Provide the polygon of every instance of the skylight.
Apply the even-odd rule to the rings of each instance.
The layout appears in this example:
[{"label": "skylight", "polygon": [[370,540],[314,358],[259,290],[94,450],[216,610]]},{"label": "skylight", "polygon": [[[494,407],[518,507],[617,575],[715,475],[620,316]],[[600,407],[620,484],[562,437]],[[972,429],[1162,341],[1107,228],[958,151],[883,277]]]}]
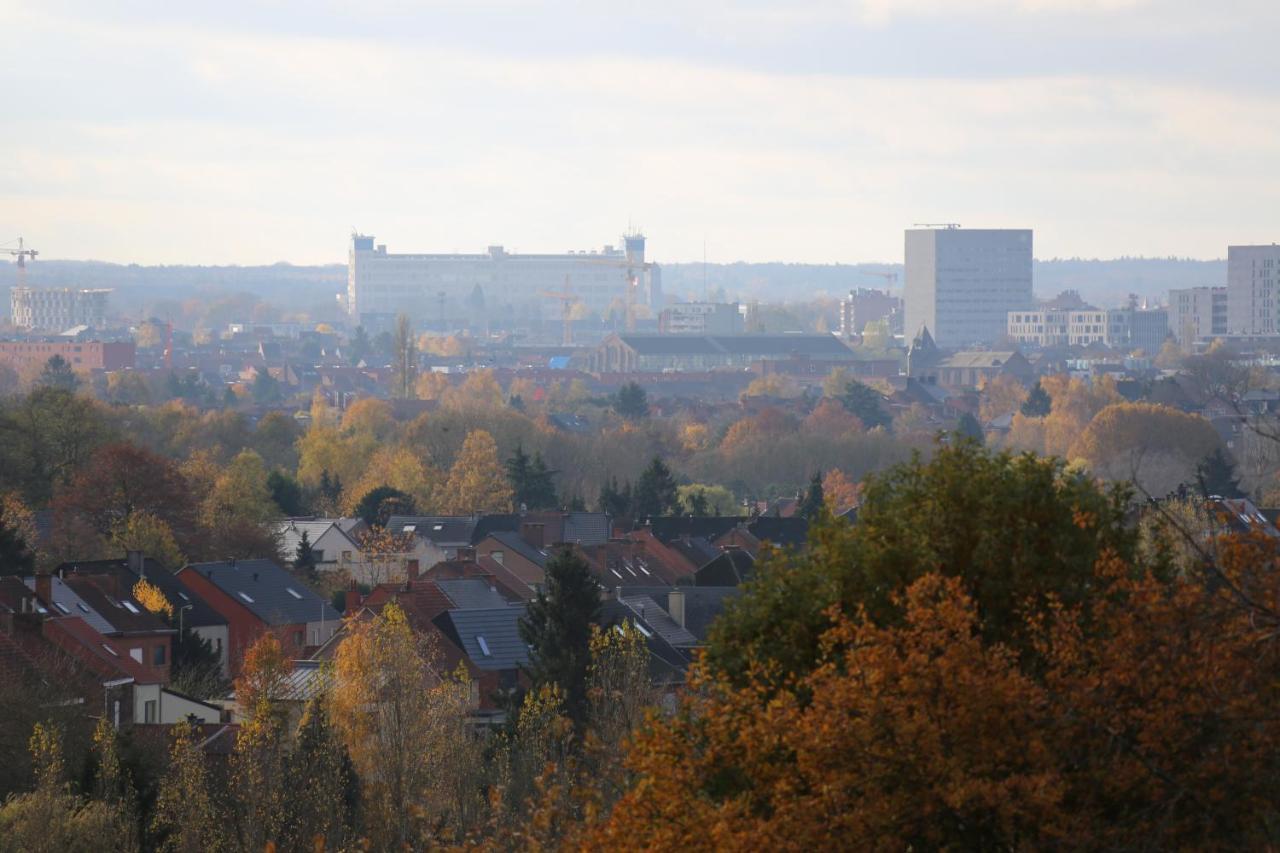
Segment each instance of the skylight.
[{"label": "skylight", "polygon": [[57,602],[55,601],[53,606],[65,615],[70,615],[70,609],[66,605],[61,602]]},{"label": "skylight", "polygon": [[484,656],[491,656],[491,652],[488,645],[485,637],[477,634],[476,639],[481,651]]},{"label": "skylight", "polygon": [[641,624],[637,622],[633,625],[647,638],[651,638],[653,635],[651,631]]},{"label": "skylight", "polygon": [[115,649],[105,643],[101,647],[113,656],[119,657],[118,653]]},{"label": "skylight", "polygon": [[622,579],[622,575],[615,569],[614,568],[610,568],[610,570],[617,578]]},{"label": "skylight", "polygon": [[190,599],[186,593],[182,592],[178,592],[178,595],[185,601],[190,601]]},{"label": "skylight", "polygon": [[291,595],[298,600],[302,600],[303,596],[299,592],[292,588],[287,588],[287,592]]},{"label": "skylight", "polygon": [[140,612],[131,602],[126,600],[122,602],[124,608],[134,614],[140,614]]},{"label": "skylight", "polygon": [[416,524],[407,524],[403,526],[403,531],[408,533],[412,533],[416,531]]},{"label": "skylight", "polygon": [[433,531],[441,531],[444,529],[444,525],[438,523],[433,525]]},{"label": "skylight", "polygon": [[239,597],[245,601],[250,604],[255,603],[253,598],[241,591],[242,592],[238,592]]},{"label": "skylight", "polygon": [[92,611],[82,602],[77,602],[76,605],[77,609],[78,609],[84,613],[88,614]]}]

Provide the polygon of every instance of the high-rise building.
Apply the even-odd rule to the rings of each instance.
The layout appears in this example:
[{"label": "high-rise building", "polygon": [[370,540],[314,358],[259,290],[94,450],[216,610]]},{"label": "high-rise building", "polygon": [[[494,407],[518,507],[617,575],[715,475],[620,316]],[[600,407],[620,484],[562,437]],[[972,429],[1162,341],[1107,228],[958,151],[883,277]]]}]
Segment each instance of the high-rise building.
[{"label": "high-rise building", "polygon": [[976,344],[992,344],[1005,338],[1009,312],[1033,308],[1032,282],[1033,232],[1029,229],[963,229],[956,225],[936,228],[918,228],[905,231],[905,335],[913,337],[926,326],[939,347],[955,348]]},{"label": "high-rise building", "polygon": [[1184,350],[1190,351],[1197,342],[1228,335],[1228,287],[1218,287],[1202,286],[1198,287],[1171,290],[1169,294],[1170,330]]},{"label": "high-rise building", "polygon": [[645,259],[645,236],[633,233],[624,237],[622,249],[606,245],[602,251],[569,252],[561,254],[516,254],[506,252],[502,246],[491,246],[484,254],[391,254],[371,236],[353,234],[349,249],[347,309],[358,322],[406,313],[418,324],[427,326],[475,309],[477,301],[493,310],[505,305],[540,306],[547,317],[558,317],[562,307],[543,294],[570,293],[589,310],[604,316],[639,304],[656,309],[662,302],[659,266]]},{"label": "high-rise building", "polygon": [[1255,336],[1270,336],[1280,334],[1280,244],[1228,247],[1228,332],[1232,335]]},{"label": "high-rise building", "polygon": [[14,287],[11,291],[11,322],[20,329],[59,332],[78,326],[101,328],[105,327],[109,289],[44,288]]}]

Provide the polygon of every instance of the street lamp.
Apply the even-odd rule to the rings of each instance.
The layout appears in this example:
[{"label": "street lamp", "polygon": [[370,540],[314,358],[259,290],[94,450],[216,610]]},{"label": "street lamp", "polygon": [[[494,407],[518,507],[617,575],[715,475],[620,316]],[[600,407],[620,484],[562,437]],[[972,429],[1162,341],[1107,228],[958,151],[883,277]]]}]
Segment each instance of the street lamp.
[{"label": "street lamp", "polygon": [[185,611],[194,607],[194,604],[189,604],[179,608],[179,619],[180,623],[179,634],[179,644],[182,640],[183,630],[183,621],[184,623],[183,615]]}]

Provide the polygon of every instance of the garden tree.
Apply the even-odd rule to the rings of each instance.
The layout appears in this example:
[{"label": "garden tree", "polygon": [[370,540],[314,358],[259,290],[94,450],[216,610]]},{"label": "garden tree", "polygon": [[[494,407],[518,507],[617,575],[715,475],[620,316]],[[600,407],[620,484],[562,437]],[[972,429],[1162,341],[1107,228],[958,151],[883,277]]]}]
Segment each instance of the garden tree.
[{"label": "garden tree", "polygon": [[298,441],[299,462],[296,477],[305,488],[318,488],[321,484],[321,477],[327,472],[330,482],[355,482],[361,477],[376,447],[376,443],[371,440],[366,443],[358,442],[331,426],[314,424]]},{"label": "garden tree", "polygon": [[584,743],[584,762],[593,788],[599,793],[594,804],[607,810],[625,791],[630,779],[624,767],[625,746],[634,733],[640,730],[648,712],[658,706],[661,697],[650,676],[650,655],[644,635],[629,620],[605,630],[593,625],[590,641],[590,661],[587,678],[588,728]]},{"label": "garden tree", "polygon": [[723,486],[694,483],[678,487],[677,492],[679,504],[688,514],[698,516],[732,516],[739,511],[739,503],[730,490]]},{"label": "garden tree", "polygon": [[301,535],[293,555],[292,564],[295,571],[307,578],[314,580],[316,576],[316,556],[310,540],[308,531],[304,530]]},{"label": "garden tree", "polygon": [[93,453],[114,436],[101,405],[60,388],[41,387],[0,409],[0,468],[8,488],[17,488],[31,506],[43,506],[48,502],[54,490],[82,472]]},{"label": "garden tree", "polygon": [[764,409],[754,416],[741,419],[733,423],[726,432],[720,446],[722,450],[733,450],[742,448],[750,452],[759,452],[761,444],[771,443],[785,435],[795,432],[798,425],[794,417],[774,407]]},{"label": "garden tree", "polygon": [[483,369],[470,372],[458,387],[448,389],[443,396],[442,402],[445,407],[456,411],[473,412],[503,407],[503,395],[501,387],[491,369]]},{"label": "garden tree", "polygon": [[423,459],[419,454],[409,447],[397,445],[387,445],[379,448],[373,455],[360,477],[347,487],[346,500],[346,511],[351,513],[367,494],[380,487],[393,487],[408,503],[426,506],[432,505],[436,488],[443,478],[440,472]]},{"label": "garden tree", "polygon": [[443,509],[446,513],[465,514],[475,512],[510,512],[512,503],[512,490],[498,456],[497,447],[492,436],[485,430],[477,429],[468,433],[462,447],[451,468],[442,499]]},{"label": "garden tree", "polygon": [[426,371],[418,376],[415,386],[416,398],[424,400],[440,400],[451,387],[447,374],[433,371]]},{"label": "garden tree", "polygon": [[359,796],[356,771],[328,716],[325,699],[314,697],[307,704],[297,728],[293,747],[285,762],[286,789],[289,793],[289,806],[282,832],[281,850],[305,850],[310,849],[343,850],[353,833]]},{"label": "garden tree", "polygon": [[795,380],[784,374],[775,373],[757,377],[752,380],[742,394],[743,397],[766,396],[785,398],[792,398],[799,397],[803,391]]},{"label": "garden tree", "polygon": [[827,470],[822,481],[824,500],[829,511],[834,514],[838,514],[858,505],[860,499],[861,489],[859,484],[849,479],[845,473],[837,468]]},{"label": "garden tree", "polygon": [[1109,405],[1124,401],[1116,391],[1114,380],[1105,376],[1091,383],[1062,374],[1041,378],[1041,385],[1053,401],[1050,413],[1044,420],[1044,448],[1032,448],[1049,455],[1070,458],[1072,447],[1096,415]]},{"label": "garden tree", "polygon": [[203,736],[191,722],[182,721],[172,727],[169,765],[158,788],[159,792],[151,827],[158,849],[175,853],[197,853],[230,849],[232,840],[228,835],[228,827],[214,789],[214,779],[201,748]]},{"label": "garden tree", "polygon": [[55,529],[63,528],[75,518],[86,522],[101,536],[112,536],[134,513],[144,513],[165,523],[183,550],[191,549],[198,539],[194,499],[187,481],[173,463],[151,452],[127,443],[114,443],[99,448],[67,485],[59,489],[54,501]]},{"label": "garden tree", "polygon": [[706,423],[690,422],[681,427],[680,436],[680,444],[683,449],[690,452],[694,452],[708,449],[711,445],[711,432]]},{"label": "garden tree", "polygon": [[325,510],[327,514],[336,514],[336,510],[342,491],[341,481],[336,474],[330,477],[329,472],[326,470],[321,472],[317,488],[318,496],[321,503],[321,508]]},{"label": "garden tree", "polygon": [[988,422],[997,418],[1017,412],[1024,403],[1028,396],[1027,390],[1017,378],[1009,374],[1001,374],[984,381],[979,389],[979,416],[983,422]]},{"label": "garden tree", "polygon": [[1182,349],[1174,338],[1170,337],[1163,342],[1154,360],[1155,366],[1162,369],[1176,369],[1181,365],[1183,354]]},{"label": "garden tree", "polygon": [[7,853],[55,853],[91,853],[102,849],[121,850],[137,849],[128,843],[132,839],[118,813],[105,803],[84,800],[70,792],[67,784],[61,734],[56,728],[37,722],[30,740],[30,748],[37,775],[36,789],[32,792],[10,797],[0,807],[0,851]]},{"label": "garden tree", "polygon": [[1200,461],[1196,468],[1196,483],[1200,494],[1205,497],[1216,496],[1227,498],[1240,498],[1245,496],[1240,487],[1238,478],[1235,472],[1235,464],[1225,450],[1220,446],[1215,448]]},{"label": "garden tree", "polygon": [[615,411],[625,419],[635,421],[645,419],[649,414],[649,408],[646,390],[640,384],[633,381],[623,385],[615,395],[612,404]]},{"label": "garden tree", "polygon": [[370,397],[358,400],[350,405],[343,414],[341,426],[343,432],[352,436],[357,436],[379,444],[388,442],[394,437],[397,427],[392,407],[387,401]]},{"label": "garden tree", "polygon": [[818,519],[824,511],[825,501],[822,476],[821,472],[815,472],[812,477],[796,510],[796,516],[812,521]]},{"label": "garden tree", "polygon": [[384,485],[368,491],[359,501],[354,508],[354,514],[370,526],[385,527],[391,514],[406,515],[415,515],[415,506],[412,496],[393,487]]},{"label": "garden tree", "polygon": [[110,543],[116,553],[138,551],[157,560],[170,571],[178,571],[188,562],[175,538],[172,530],[166,522],[147,511],[135,511],[116,524],[109,535]]},{"label": "garden tree", "polygon": [[120,738],[116,729],[107,717],[103,716],[98,721],[93,734],[93,755],[96,764],[93,795],[94,803],[106,808],[114,817],[114,834],[122,850],[138,850],[140,846],[137,798],[133,780],[122,758]]},{"label": "garden tree", "polygon": [[281,515],[288,516],[299,516],[305,514],[305,508],[301,485],[293,478],[283,471],[277,469],[271,471],[268,475],[266,484],[272,500]]},{"label": "garden tree", "polygon": [[105,397],[109,402],[120,405],[139,406],[150,404],[152,400],[151,390],[144,376],[140,373],[129,371],[114,371],[107,375],[107,385]]},{"label": "garden tree", "polygon": [[132,595],[148,611],[161,617],[167,621],[172,621],[174,614],[174,609],[172,604],[160,589],[142,577],[131,588]]},{"label": "garden tree", "polygon": [[1164,495],[1184,483],[1193,482],[1196,464],[1221,446],[1217,431],[1205,418],[1170,407],[1146,403],[1116,403],[1106,407],[1094,417],[1072,445],[1071,456],[1083,460],[1099,475],[1115,480],[1131,480],[1146,494]]},{"label": "garden tree", "polygon": [[35,559],[20,531],[5,518],[0,518],[0,575],[9,575],[28,576],[34,571]]},{"label": "garden tree", "polygon": [[809,433],[836,438],[849,433],[858,433],[864,431],[864,426],[860,419],[846,410],[842,404],[830,398],[823,398],[803,421],[802,428]]},{"label": "garden tree", "polygon": [[632,510],[638,518],[667,515],[678,510],[678,499],[677,486],[670,470],[660,457],[655,455],[638,480],[634,489]]},{"label": "garden tree", "polygon": [[256,371],[254,379],[250,388],[250,393],[255,403],[259,405],[266,405],[281,402],[284,398],[281,383],[265,369],[260,367]]},{"label": "garden tree", "polygon": [[259,557],[280,560],[278,535],[271,525],[281,515],[267,486],[267,472],[260,456],[251,449],[240,452],[218,476],[202,505],[201,519],[205,528],[211,556],[245,558]]},{"label": "garden tree", "polygon": [[843,394],[848,385],[854,378],[852,373],[847,367],[836,367],[823,379],[822,390],[823,396],[829,398],[838,398]]},{"label": "garden tree", "polygon": [[556,509],[558,502],[553,478],[555,472],[548,469],[540,451],[536,452],[532,458],[524,451],[523,446],[518,444],[513,456],[506,461],[505,465],[507,476],[513,491],[513,500],[517,507],[522,506],[530,510],[547,510]]},{"label": "garden tree", "polygon": [[960,579],[977,606],[984,639],[1010,641],[1023,650],[1027,646],[1017,616],[1024,608],[1043,609],[1056,599],[1072,606],[1087,592],[1092,564],[1106,550],[1127,558],[1134,553],[1136,535],[1125,523],[1126,493],[1119,488],[1104,492],[1087,477],[1066,473],[1062,461],[990,452],[971,442],[939,445],[929,461],[918,458],[867,479],[856,524],[821,522],[811,530],[810,548],[802,553],[771,552],[756,564],[752,595],[733,600],[713,627],[706,657],[712,668],[740,684],[753,664],[775,665],[788,674],[808,672],[819,658],[821,635],[832,626],[831,606],[839,606],[850,614],[863,607],[870,618],[887,624],[902,617],[895,596],[928,571]]},{"label": "garden tree", "polygon": [[565,546],[548,560],[544,585],[519,621],[520,638],[529,646],[529,674],[535,686],[555,684],[563,691],[566,713],[580,727],[585,720],[587,709],[587,678],[590,659],[590,637],[599,609],[599,586],[583,556]]},{"label": "garden tree", "polygon": [[1052,408],[1052,400],[1040,381],[1037,381],[1019,407],[1019,411],[1024,417],[1033,418],[1042,418],[1047,416]]},{"label": "garden tree", "polygon": [[392,601],[372,618],[348,622],[348,637],[338,649],[335,660],[330,716],[360,777],[363,824],[375,850],[402,847],[423,832],[437,828],[458,833],[477,810],[478,787],[474,775],[480,762],[467,723],[469,689],[464,679],[440,672],[441,655],[426,635],[414,634],[402,609]]},{"label": "garden tree", "polygon": [[417,343],[409,317],[404,314],[397,315],[392,352],[392,367],[393,373],[392,396],[403,399],[413,399],[418,368]]},{"label": "garden tree", "polygon": [[288,794],[285,788],[284,764],[287,750],[286,733],[287,711],[280,700],[284,695],[292,667],[274,633],[266,632],[259,637],[245,653],[240,676],[235,682],[235,700],[242,716],[231,761],[232,779],[231,789],[236,802],[236,829],[242,848],[250,850],[265,849],[266,844],[279,841]]},{"label": "garden tree", "polygon": [[251,447],[260,454],[268,468],[279,468],[292,471],[297,467],[298,455],[295,447],[297,440],[302,436],[302,431],[293,417],[284,413],[272,411],[266,414],[258,421],[251,434]]},{"label": "garden tree", "polygon": [[852,379],[846,386],[839,399],[843,406],[854,415],[869,429],[880,427],[888,429],[892,426],[892,418],[883,410],[883,398],[879,393],[863,383]]},{"label": "garden tree", "polygon": [[406,574],[406,560],[415,548],[415,533],[396,533],[392,530],[382,526],[371,526],[356,535],[356,540],[364,560],[362,572],[364,578],[371,586],[394,581],[404,581]]},{"label": "garden tree", "polygon": [[964,412],[960,417],[954,430],[954,434],[962,439],[966,439],[981,443],[985,443],[985,435],[981,425],[975,417],[969,412]]},{"label": "garden tree", "polygon": [[47,360],[36,380],[36,385],[40,387],[72,392],[79,388],[81,381],[67,361],[61,355],[54,355]]},{"label": "garden tree", "polygon": [[632,489],[630,483],[626,483],[620,488],[616,477],[611,475],[603,484],[597,503],[597,510],[606,514],[615,519],[620,519],[631,515],[633,503],[632,498]]}]

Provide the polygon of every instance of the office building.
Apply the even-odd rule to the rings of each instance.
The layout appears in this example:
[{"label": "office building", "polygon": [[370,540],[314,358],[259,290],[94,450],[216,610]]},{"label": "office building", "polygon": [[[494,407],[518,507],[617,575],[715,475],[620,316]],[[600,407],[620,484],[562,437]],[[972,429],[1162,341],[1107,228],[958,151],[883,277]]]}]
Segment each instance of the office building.
[{"label": "office building", "polygon": [[569,293],[589,310],[602,316],[630,310],[629,306],[657,307],[662,303],[659,266],[645,259],[645,237],[638,233],[623,237],[623,249],[605,245],[602,251],[569,252],[561,254],[510,254],[501,246],[492,246],[483,254],[392,254],[372,236],[353,234],[349,249],[347,309],[354,320],[373,325],[404,312],[419,326],[446,325],[449,319],[471,310],[479,300],[491,311],[502,306],[540,306],[539,315],[558,319],[563,306],[555,294]]},{"label": "office building", "polygon": [[42,288],[14,287],[11,291],[11,321],[17,328],[29,331],[48,331],[59,332],[78,326],[105,328],[109,289]]},{"label": "office building", "polygon": [[1153,357],[1157,355],[1170,333],[1168,309],[1162,307],[1148,308],[1132,304],[1128,307],[1107,310],[1107,331],[1106,344],[1113,348],[1129,352],[1140,350],[1147,355]]},{"label": "office building", "polygon": [[1088,306],[1076,309],[1045,307],[1030,311],[1008,312],[1007,337],[1016,343],[1040,347],[1065,346],[1087,346],[1094,343],[1106,343],[1108,329],[1107,312]]},{"label": "office building", "polygon": [[658,323],[659,332],[666,334],[718,335],[731,335],[743,333],[744,320],[738,305],[734,303],[680,303],[666,308],[659,314]]},{"label": "office building", "polygon": [[1239,336],[1272,336],[1280,333],[1280,245],[1228,246],[1228,334]]},{"label": "office building", "polygon": [[1185,351],[1191,351],[1195,343],[1226,336],[1228,332],[1228,287],[1199,287],[1171,290],[1169,296],[1170,330]]},{"label": "office building", "polygon": [[1033,233],[1030,229],[963,229],[958,226],[910,229],[905,232],[905,335],[913,336],[926,326],[939,347],[956,349],[974,344],[993,344],[1003,339],[1007,333],[1009,312],[1033,309],[1032,277]]},{"label": "office building", "polygon": [[859,287],[849,291],[848,296],[840,301],[839,335],[846,340],[852,340],[862,334],[868,323],[887,320],[891,332],[902,332],[902,299],[886,290]]}]

